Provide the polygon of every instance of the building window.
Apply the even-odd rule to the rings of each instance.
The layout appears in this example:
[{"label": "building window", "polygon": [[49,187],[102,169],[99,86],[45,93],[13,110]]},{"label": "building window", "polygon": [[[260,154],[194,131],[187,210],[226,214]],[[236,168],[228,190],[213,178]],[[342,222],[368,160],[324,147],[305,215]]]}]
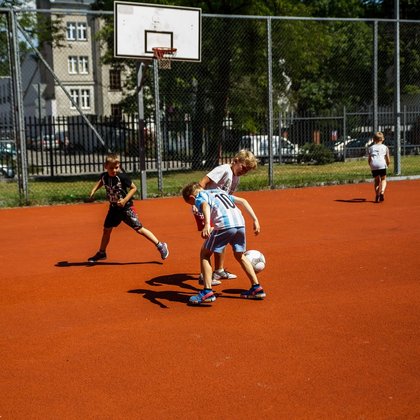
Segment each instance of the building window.
[{"label": "building window", "polygon": [[89,72],[88,57],[86,56],[83,56],[79,57],[79,73],[82,74],[88,74]]},{"label": "building window", "polygon": [[70,95],[72,99],[72,101],[70,107],[72,109],[76,109],[76,107],[74,104],[74,103],[78,105],[79,107],[79,90],[75,89],[71,89],[70,91]]},{"label": "building window", "polygon": [[77,74],[78,72],[78,60],[76,56],[69,56],[68,59],[68,70],[69,74]]},{"label": "building window", "polygon": [[86,23],[80,23],[80,21],[77,25],[77,39],[80,40],[87,40],[87,27]]},{"label": "building window", "polygon": [[110,87],[111,90],[121,90],[121,74],[120,70],[116,69],[110,69],[109,73]]},{"label": "building window", "polygon": [[111,104],[111,116],[118,120],[122,118],[122,110],[120,105],[118,104]]},{"label": "building window", "polygon": [[81,106],[82,109],[90,109],[90,90],[86,89],[82,89],[80,94]]},{"label": "building window", "polygon": [[[82,109],[90,109],[91,107],[91,94],[89,89],[71,89],[70,91],[70,95],[73,101]],[[76,107],[72,102],[70,106],[71,109],[76,109]]]},{"label": "building window", "polygon": [[76,24],[72,22],[68,22],[66,26],[67,26],[67,30],[66,32],[67,36],[67,40],[76,40]]},{"label": "building window", "polygon": [[67,40],[72,41],[78,40],[79,41],[83,41],[87,40],[87,24],[82,22],[67,22],[66,26],[66,30]]},{"label": "building window", "polygon": [[86,56],[76,57],[78,56],[69,56],[68,59],[68,70],[69,74],[88,74],[89,72],[89,64],[88,57]]}]

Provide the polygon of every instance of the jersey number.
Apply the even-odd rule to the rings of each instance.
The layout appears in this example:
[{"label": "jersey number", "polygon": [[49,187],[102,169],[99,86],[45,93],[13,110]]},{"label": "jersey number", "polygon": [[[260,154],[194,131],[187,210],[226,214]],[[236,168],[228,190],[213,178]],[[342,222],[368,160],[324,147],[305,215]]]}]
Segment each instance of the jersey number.
[{"label": "jersey number", "polygon": [[215,197],[216,197],[223,203],[226,208],[227,209],[231,208],[235,208],[236,207],[234,203],[230,200],[228,196],[224,195],[222,195],[216,194]]}]

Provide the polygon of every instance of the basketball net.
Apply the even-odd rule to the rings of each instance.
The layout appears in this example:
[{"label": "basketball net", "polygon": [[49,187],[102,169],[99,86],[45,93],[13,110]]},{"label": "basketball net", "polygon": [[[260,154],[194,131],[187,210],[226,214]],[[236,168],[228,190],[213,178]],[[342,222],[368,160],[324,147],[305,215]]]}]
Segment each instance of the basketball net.
[{"label": "basketball net", "polygon": [[154,60],[155,58],[158,62],[158,67],[161,69],[171,69],[172,58],[176,55],[177,49],[175,48],[163,47],[155,47],[157,48],[153,48]]}]

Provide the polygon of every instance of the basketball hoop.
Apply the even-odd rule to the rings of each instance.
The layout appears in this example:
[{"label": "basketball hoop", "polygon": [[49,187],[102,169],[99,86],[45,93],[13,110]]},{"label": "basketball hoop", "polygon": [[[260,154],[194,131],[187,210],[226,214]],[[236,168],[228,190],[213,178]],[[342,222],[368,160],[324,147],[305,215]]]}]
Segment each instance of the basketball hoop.
[{"label": "basketball hoop", "polygon": [[158,65],[160,69],[171,69],[171,65],[172,59],[176,54],[177,50],[176,48],[162,47],[154,47],[156,48],[152,48],[154,56],[154,58],[158,61]]}]

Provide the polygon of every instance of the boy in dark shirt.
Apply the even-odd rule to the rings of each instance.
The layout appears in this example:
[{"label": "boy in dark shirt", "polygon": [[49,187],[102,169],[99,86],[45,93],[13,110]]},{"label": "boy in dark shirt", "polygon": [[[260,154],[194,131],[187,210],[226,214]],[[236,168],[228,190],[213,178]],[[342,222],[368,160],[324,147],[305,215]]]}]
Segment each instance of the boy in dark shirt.
[{"label": "boy in dark shirt", "polygon": [[97,190],[104,186],[105,188],[107,197],[110,203],[109,210],[104,222],[104,228],[99,251],[87,260],[93,263],[107,258],[106,251],[113,228],[118,226],[122,221],[151,242],[155,244],[163,260],[167,258],[169,254],[167,244],[159,241],[153,233],[142,225],[138,217],[134,207],[132,198],[137,189],[127,174],[120,172],[120,159],[118,155],[110,153],[107,157],[104,165],[106,172],[102,173],[99,180],[90,193],[90,199],[92,199]]}]

